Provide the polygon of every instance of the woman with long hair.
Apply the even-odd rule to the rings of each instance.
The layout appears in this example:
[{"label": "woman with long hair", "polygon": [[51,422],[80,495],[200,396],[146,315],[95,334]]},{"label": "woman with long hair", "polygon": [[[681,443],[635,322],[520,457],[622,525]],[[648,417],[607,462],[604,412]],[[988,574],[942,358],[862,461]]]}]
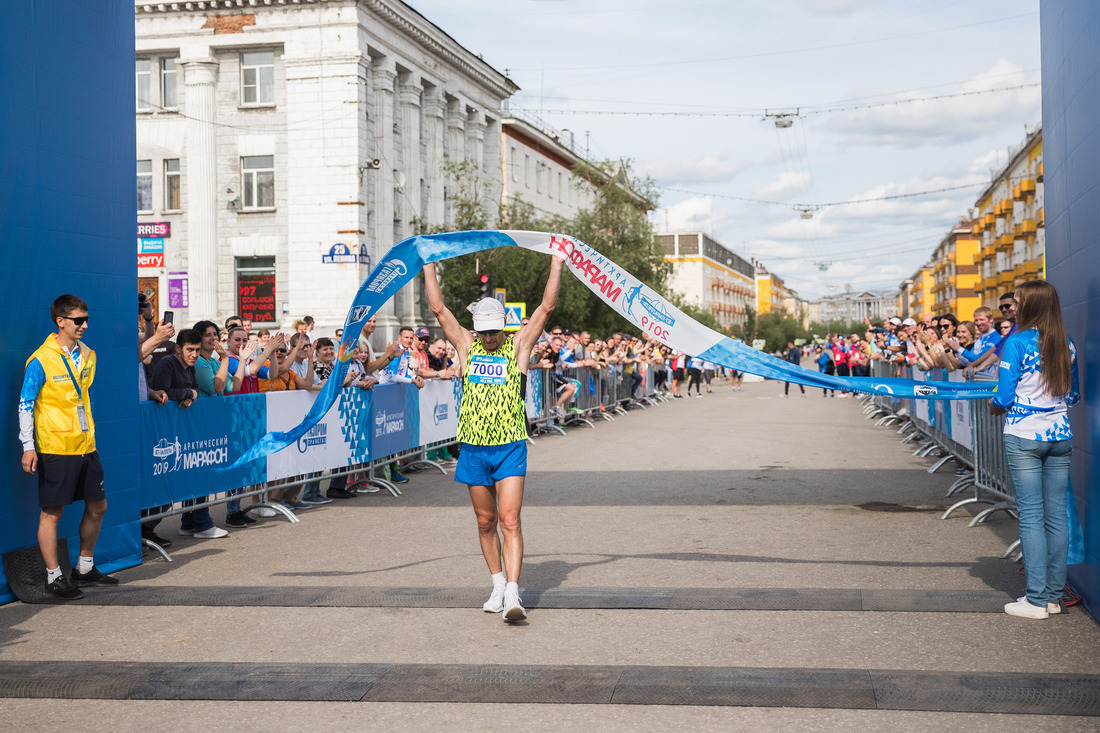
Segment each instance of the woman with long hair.
[{"label": "woman with long hair", "polygon": [[1018,330],[1006,343],[1001,357],[998,388],[989,408],[992,414],[1006,414],[1003,440],[1017,505],[1021,545],[1026,576],[1026,596],[1004,606],[1007,614],[1041,620],[1062,610],[1060,603],[1065,583],[1069,538],[1067,495],[1072,444],[1068,407],[1080,400],[1075,350],[1066,333],[1056,289],[1044,280],[1023,282],[1015,291]]}]

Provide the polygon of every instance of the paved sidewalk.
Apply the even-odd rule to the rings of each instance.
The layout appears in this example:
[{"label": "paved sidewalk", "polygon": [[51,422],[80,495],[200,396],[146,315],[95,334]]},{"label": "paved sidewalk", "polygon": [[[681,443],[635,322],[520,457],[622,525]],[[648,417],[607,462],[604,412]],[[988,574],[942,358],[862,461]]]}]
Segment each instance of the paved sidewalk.
[{"label": "paved sidewalk", "polygon": [[[272,518],[218,540],[173,539],[173,564],[146,553],[146,565],[122,572],[118,591],[93,589],[87,602],[65,606],[0,606],[0,692],[50,689],[55,699],[0,699],[0,713],[13,729],[139,730],[154,725],[208,726],[229,730],[399,730],[421,725],[441,730],[648,730],[681,726],[702,730],[830,730],[843,726],[1004,730],[1006,725],[1095,731],[1098,718],[938,711],[1029,710],[1025,685],[1069,684],[1068,705],[1090,675],[1100,690],[1100,628],[1080,608],[1039,623],[1011,618],[996,609],[1023,590],[1017,566],[998,557],[1015,535],[1015,523],[1000,514],[986,526],[967,529],[967,513],[940,521],[950,470],[932,476],[890,430],[864,420],[856,399],[823,399],[817,391],[783,400],[781,383],[747,384],[741,393],[718,381],[714,394],[685,398],[560,436],[543,436],[531,450],[523,519],[527,552],[522,582],[530,613],[528,624],[510,627],[478,608],[489,583],[465,489],[433,471],[415,474],[399,499],[380,493],[300,512],[301,524]],[[166,520],[159,531],[174,535],[176,524]],[[38,682],[54,673],[66,684]]]}]

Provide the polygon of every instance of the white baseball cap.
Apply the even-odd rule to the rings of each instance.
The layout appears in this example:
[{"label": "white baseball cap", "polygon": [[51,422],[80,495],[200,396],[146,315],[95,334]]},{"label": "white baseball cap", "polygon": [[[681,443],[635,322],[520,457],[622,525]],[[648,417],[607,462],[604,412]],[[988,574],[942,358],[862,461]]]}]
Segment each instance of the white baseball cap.
[{"label": "white baseball cap", "polygon": [[914,319],[910,318],[906,318],[902,323],[902,325],[907,326],[913,326],[917,325],[916,321]]},{"label": "white baseball cap", "polygon": [[902,320],[897,317],[893,317],[889,319],[889,322],[895,325],[902,325]]},{"label": "white baseball cap", "polygon": [[474,330],[479,332],[503,330],[505,323],[505,308],[499,301],[493,298],[486,298],[479,301],[473,308],[473,322]]}]

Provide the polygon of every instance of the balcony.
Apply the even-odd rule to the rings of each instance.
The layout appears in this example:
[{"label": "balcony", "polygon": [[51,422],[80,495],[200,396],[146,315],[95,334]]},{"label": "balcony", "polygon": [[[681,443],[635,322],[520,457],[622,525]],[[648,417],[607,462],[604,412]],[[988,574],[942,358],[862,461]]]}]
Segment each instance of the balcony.
[{"label": "balcony", "polygon": [[1014,244],[1015,238],[1012,233],[1007,233],[998,237],[995,244],[997,250],[1011,250]]},{"label": "balcony", "polygon": [[1044,162],[1040,161],[1037,166],[1037,170],[1036,181],[1041,183],[1044,179],[1043,174],[1043,163]]},{"label": "balcony", "polygon": [[1011,287],[1015,281],[1015,272],[1010,269],[999,273],[997,277],[997,284],[1001,287]]},{"label": "balcony", "polygon": [[1040,208],[1038,212],[1037,225],[1039,227],[1045,227],[1045,208]]},{"label": "balcony", "polygon": [[981,248],[980,255],[981,260],[991,259],[995,257],[996,249],[995,244],[989,244]]},{"label": "balcony", "polygon": [[1025,272],[1025,267],[1022,263],[1017,265],[1013,268],[1014,278],[1018,279],[1024,276]]},{"label": "balcony", "polygon": [[1039,263],[1035,260],[1031,260],[1023,263],[1023,271],[1025,275],[1037,276],[1039,271]]},{"label": "balcony", "polygon": [[1023,197],[1034,195],[1036,188],[1036,183],[1035,179],[1026,178],[1021,180],[1018,188]]},{"label": "balcony", "polygon": [[947,279],[947,284],[954,286],[957,284],[957,276],[955,275],[949,275]]},{"label": "balcony", "polygon": [[1017,235],[1029,236],[1034,235],[1037,230],[1037,221],[1033,219],[1025,219],[1018,224],[1016,228]]},{"label": "balcony", "polygon": [[996,217],[994,213],[986,213],[981,219],[981,224],[984,229],[988,229],[994,226]]},{"label": "balcony", "polygon": [[1013,199],[1016,200],[1021,200],[1021,201],[1025,198],[1025,194],[1023,194],[1019,185],[1013,186]]}]

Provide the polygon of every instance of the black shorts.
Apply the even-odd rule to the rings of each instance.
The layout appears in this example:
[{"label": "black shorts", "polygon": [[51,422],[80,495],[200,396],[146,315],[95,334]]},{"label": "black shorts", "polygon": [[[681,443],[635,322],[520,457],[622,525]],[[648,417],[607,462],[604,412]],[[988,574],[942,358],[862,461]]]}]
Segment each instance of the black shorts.
[{"label": "black shorts", "polygon": [[683,368],[674,368],[673,371],[673,379],[680,381],[684,380],[684,372]]},{"label": "black shorts", "polygon": [[37,468],[39,489],[39,502],[41,508],[66,506],[80,500],[89,501],[105,499],[104,482],[104,474],[98,452],[82,455],[38,454]]}]

